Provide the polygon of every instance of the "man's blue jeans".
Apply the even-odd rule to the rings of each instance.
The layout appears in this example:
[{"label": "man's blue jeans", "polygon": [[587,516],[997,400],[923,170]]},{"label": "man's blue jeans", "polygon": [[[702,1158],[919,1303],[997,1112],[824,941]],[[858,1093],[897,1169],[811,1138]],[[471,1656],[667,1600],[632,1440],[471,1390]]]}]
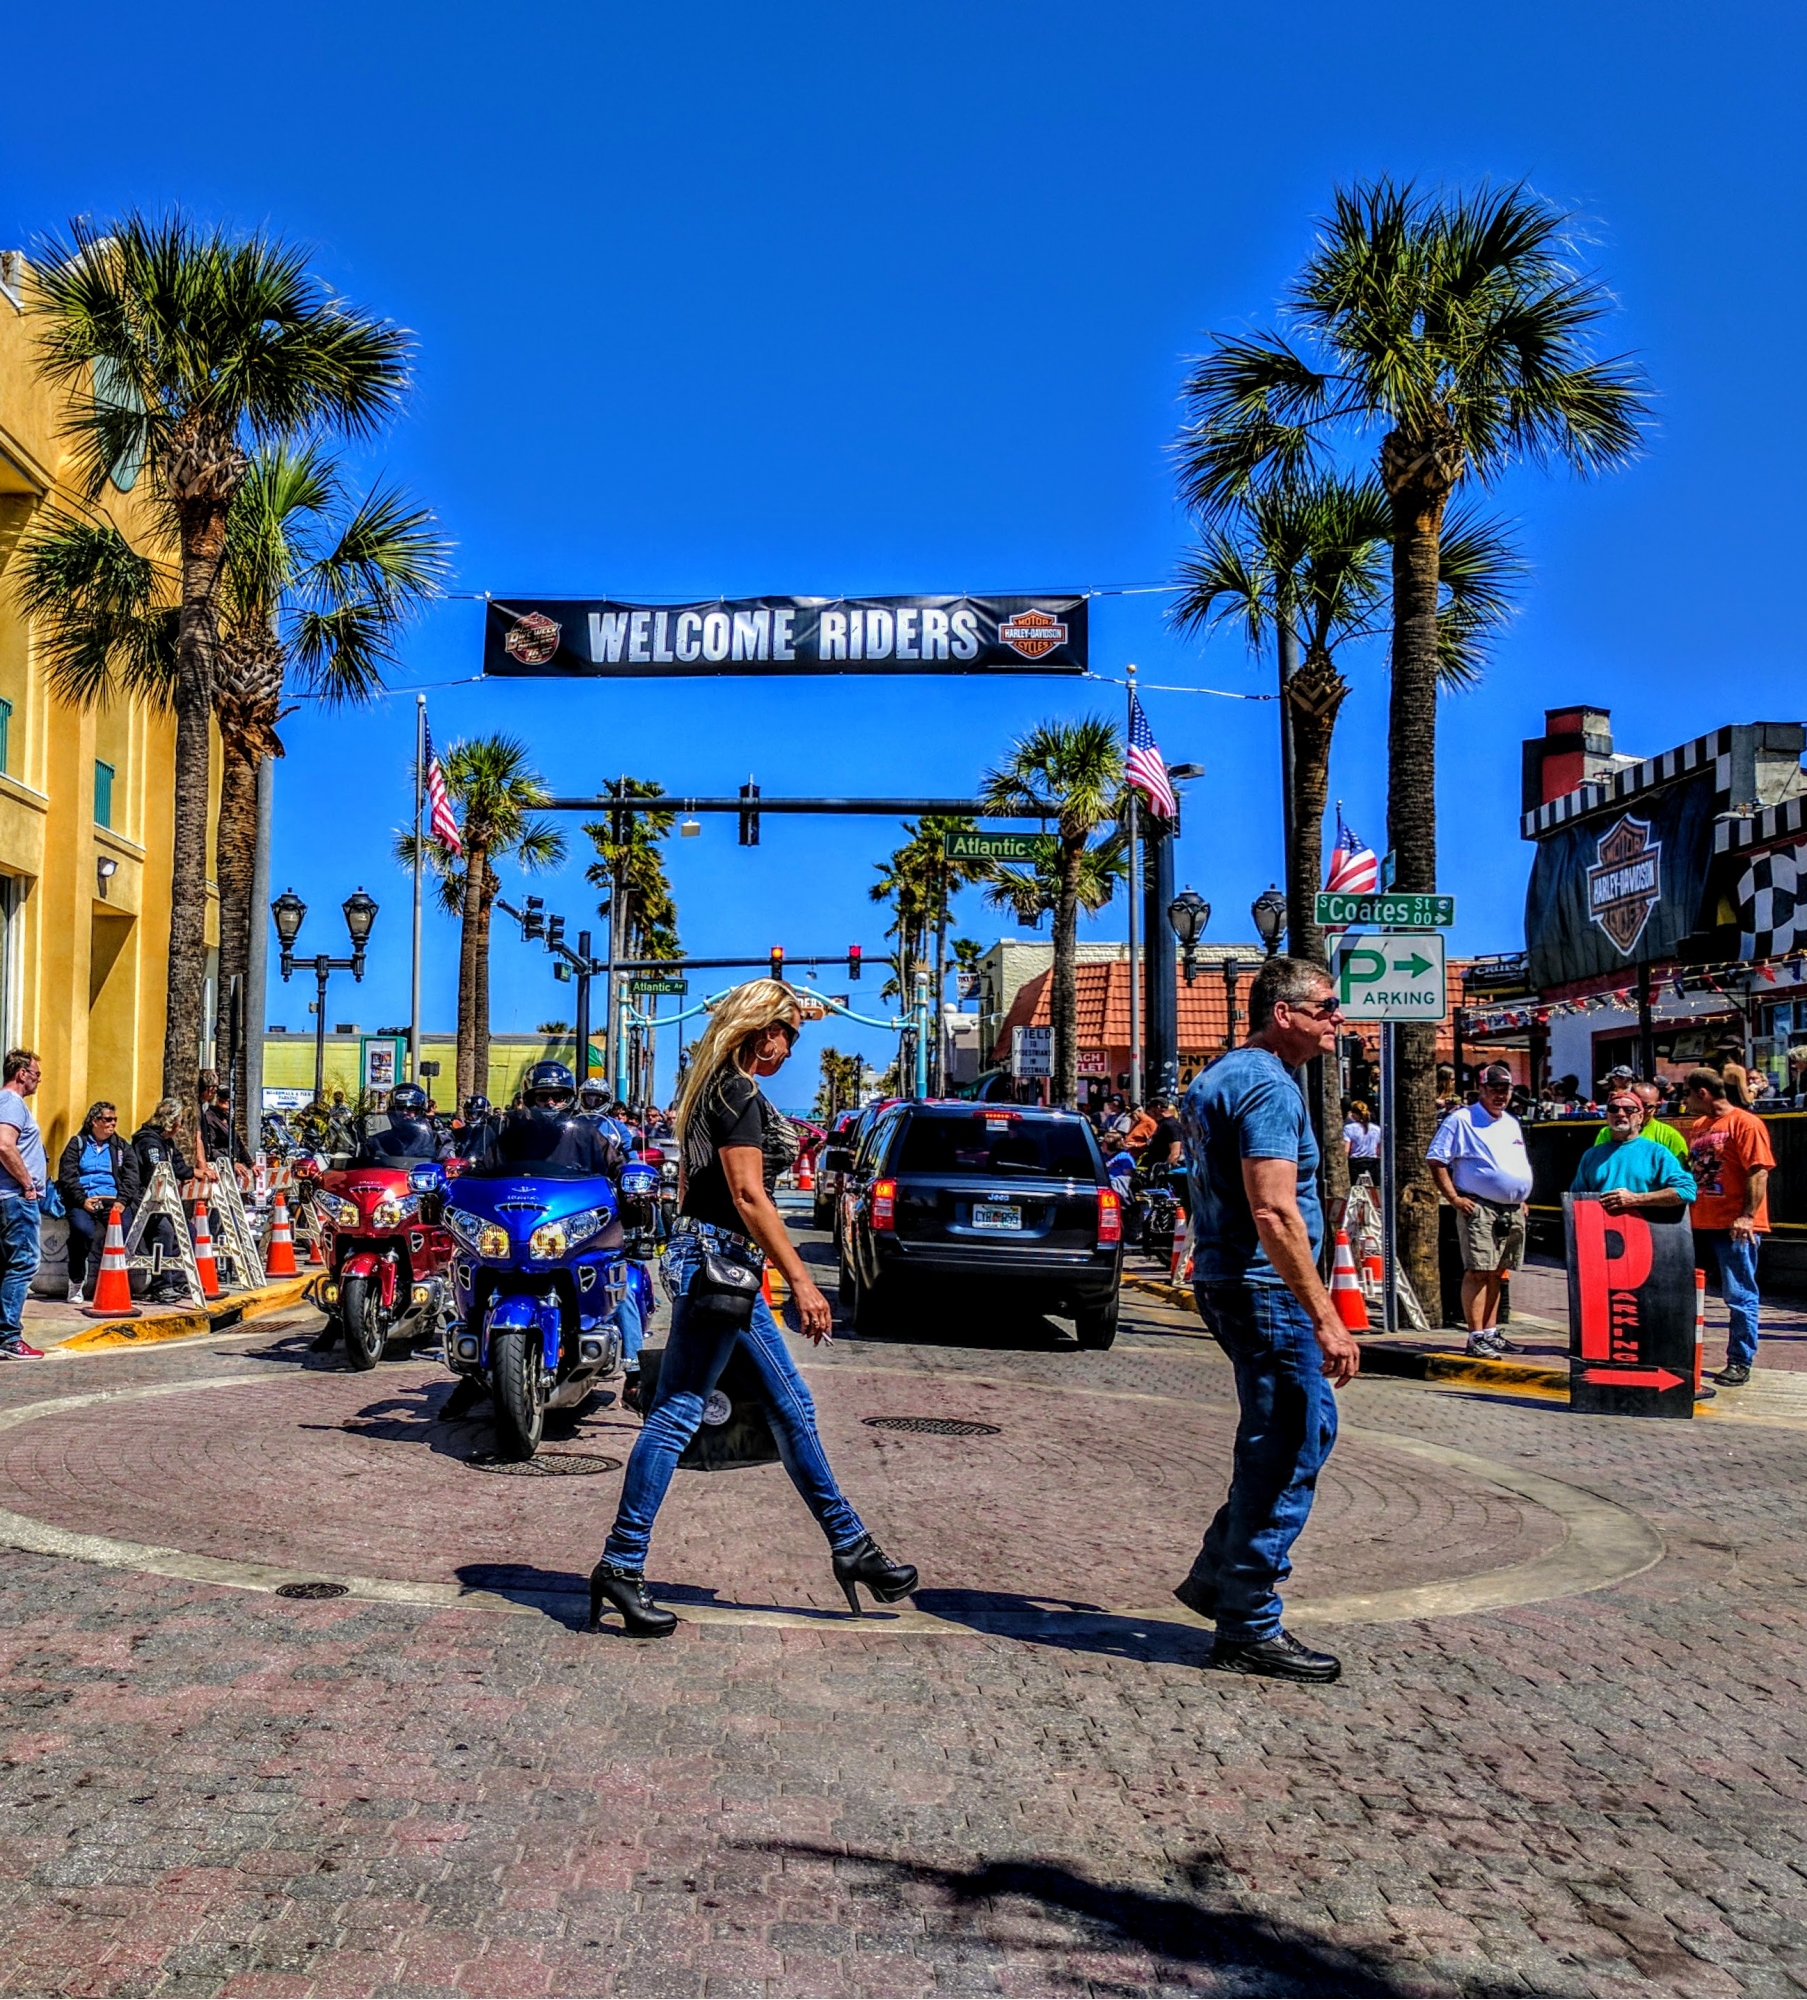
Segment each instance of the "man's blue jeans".
[{"label": "man's blue jeans", "polygon": [[818,1435],[813,1400],[788,1351],[781,1328],[762,1298],[744,1331],[715,1313],[697,1313],[684,1295],[701,1257],[694,1237],[678,1237],[667,1254],[666,1282],[673,1292],[671,1325],[660,1371],[657,1400],[629,1457],[618,1514],[604,1549],[604,1560],[627,1570],[643,1570],[654,1522],[681,1454],[701,1424],[704,1406],[737,1343],[755,1372],[782,1464],[837,1554],[861,1542],[865,1527],[838,1488]]},{"label": "man's blue jeans", "polygon": [[615,1321],[622,1338],[622,1357],[627,1369],[637,1369],[645,1335],[645,1324],[639,1288],[643,1267],[628,1259],[628,1281],[620,1304],[615,1311]]},{"label": "man's blue jeans", "polygon": [[10,1342],[23,1337],[23,1307],[40,1260],[40,1212],[37,1202],[21,1194],[0,1198],[0,1341]]},{"label": "man's blue jeans", "polygon": [[1241,1414],[1235,1442],[1233,1475],[1228,1498],[1211,1523],[1190,1574],[1217,1598],[1217,1639],[1240,1644],[1271,1638],[1282,1626],[1282,1604],[1276,1588],[1291,1574],[1290,1549],[1308,1519],[1319,1472],[1329,1457],[1338,1431],[1334,1392],[1323,1372],[1323,1355],[1304,1311],[1287,1288],[1230,1282],[1196,1286],[1202,1318],[1234,1368]]},{"label": "man's blue jeans", "polygon": [[1753,1366],[1758,1349],[1760,1300],[1757,1281],[1759,1239],[1740,1240],[1728,1230],[1695,1230],[1695,1245],[1710,1245],[1718,1271],[1721,1294],[1727,1306],[1730,1323],[1727,1360],[1729,1365]]}]

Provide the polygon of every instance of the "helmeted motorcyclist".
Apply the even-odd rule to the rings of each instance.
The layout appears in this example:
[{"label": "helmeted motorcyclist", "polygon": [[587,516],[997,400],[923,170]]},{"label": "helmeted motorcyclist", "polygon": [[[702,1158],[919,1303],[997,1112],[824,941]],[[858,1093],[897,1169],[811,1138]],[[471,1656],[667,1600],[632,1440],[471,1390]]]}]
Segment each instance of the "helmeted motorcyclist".
[{"label": "helmeted motorcyclist", "polygon": [[428,1115],[428,1103],[425,1092],[415,1084],[401,1084],[390,1093],[387,1106],[388,1126],[370,1131],[357,1151],[354,1164],[365,1166],[392,1166],[439,1159],[439,1140]]},{"label": "helmeted motorcyclist", "polygon": [[571,1071],[561,1063],[543,1060],[529,1068],[522,1107],[509,1113],[500,1126],[494,1164],[513,1171],[542,1170],[570,1178],[590,1173],[610,1178],[618,1169],[622,1159],[617,1143],[596,1126],[574,1114],[576,1087]]},{"label": "helmeted motorcyclist", "polygon": [[470,1163],[479,1162],[488,1156],[495,1146],[495,1119],[490,1101],[485,1095],[475,1094],[465,1100],[460,1125],[452,1134],[453,1155]]}]

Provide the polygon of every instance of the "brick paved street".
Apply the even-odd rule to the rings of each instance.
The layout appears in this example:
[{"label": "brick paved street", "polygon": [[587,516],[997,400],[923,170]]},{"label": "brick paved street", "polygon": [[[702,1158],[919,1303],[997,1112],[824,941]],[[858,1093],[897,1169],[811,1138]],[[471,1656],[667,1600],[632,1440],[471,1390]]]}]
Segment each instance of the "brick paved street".
[{"label": "brick paved street", "polygon": [[[650,1565],[687,1621],[663,1646],[584,1636],[575,1589],[603,1534],[620,1475],[519,1481],[472,1470],[486,1427],[435,1422],[448,1379],[424,1358],[353,1378],[304,1353],[311,1315],[151,1351],[74,1356],[0,1374],[0,1664],[6,1684],[0,1863],[0,1989],[84,1993],[1791,1993],[1807,1988],[1803,1678],[1807,1429],[1776,1417],[1639,1425],[1576,1417],[1550,1403],[1367,1378],[1343,1396],[1346,1433],[1290,1590],[1304,1631],[1345,1656],[1340,1686],[1298,1690],[1201,1673],[1210,1632],[1165,1599],[1225,1478],[1231,1384],[1196,1320],[1138,1297],[1113,1352],[1082,1355],[1058,1322],[971,1327],[949,1312],[926,1339],[838,1343],[809,1362],[831,1451],[855,1502],[924,1576],[913,1614],[848,1621],[814,1533],[778,1470],[679,1477]],[[973,1416],[999,1433],[965,1443],[872,1429],[871,1414]],[[354,1595],[319,1603],[271,1596],[274,1573],[353,1580]],[[632,1431],[603,1409],[567,1448],[618,1460]],[[1561,1576],[1566,1594],[1511,1603],[1513,1581]]]}]

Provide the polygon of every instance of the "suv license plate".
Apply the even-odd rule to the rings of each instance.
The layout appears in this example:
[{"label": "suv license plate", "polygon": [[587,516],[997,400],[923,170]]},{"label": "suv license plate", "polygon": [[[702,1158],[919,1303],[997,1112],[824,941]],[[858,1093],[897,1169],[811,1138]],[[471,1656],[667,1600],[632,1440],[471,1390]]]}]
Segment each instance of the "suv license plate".
[{"label": "suv license plate", "polygon": [[976,1229],[1007,1231],[1020,1231],[1022,1227],[1022,1212],[1020,1206],[975,1204],[972,1211],[972,1226]]}]

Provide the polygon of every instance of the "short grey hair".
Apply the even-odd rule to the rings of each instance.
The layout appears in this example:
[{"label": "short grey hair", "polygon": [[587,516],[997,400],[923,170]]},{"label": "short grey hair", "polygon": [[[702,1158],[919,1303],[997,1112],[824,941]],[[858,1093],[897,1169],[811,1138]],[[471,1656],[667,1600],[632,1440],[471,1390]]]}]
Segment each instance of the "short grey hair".
[{"label": "short grey hair", "polygon": [[1249,1026],[1251,1032],[1261,1032],[1271,1025],[1275,1005],[1279,1002],[1295,1005],[1316,1000],[1324,989],[1335,989],[1329,970],[1317,962],[1284,956],[1276,956],[1264,961],[1253,982],[1249,1000]]}]

